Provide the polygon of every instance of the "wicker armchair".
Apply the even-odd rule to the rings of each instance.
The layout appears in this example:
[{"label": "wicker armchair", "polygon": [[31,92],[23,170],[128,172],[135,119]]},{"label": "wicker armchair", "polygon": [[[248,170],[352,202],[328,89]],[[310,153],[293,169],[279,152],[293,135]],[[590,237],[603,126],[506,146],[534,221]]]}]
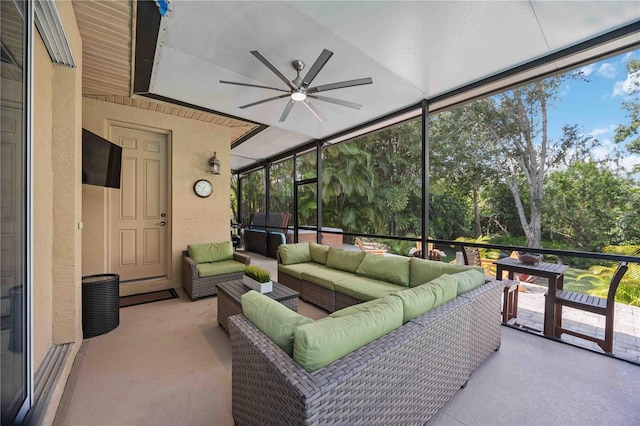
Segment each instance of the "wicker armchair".
[{"label": "wicker armchair", "polygon": [[[182,286],[193,301],[205,296],[217,295],[217,283],[226,282],[234,280],[241,280],[244,273],[240,272],[204,277],[199,277],[197,263],[189,256],[188,251],[182,251]],[[251,257],[235,252],[233,254],[233,260],[249,266]]]}]

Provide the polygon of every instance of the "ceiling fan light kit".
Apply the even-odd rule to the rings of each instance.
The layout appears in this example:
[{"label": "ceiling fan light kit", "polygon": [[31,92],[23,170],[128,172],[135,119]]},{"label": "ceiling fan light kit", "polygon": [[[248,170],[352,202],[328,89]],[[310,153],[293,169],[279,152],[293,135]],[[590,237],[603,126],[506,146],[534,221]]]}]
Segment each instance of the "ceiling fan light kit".
[{"label": "ceiling fan light kit", "polygon": [[329,97],[313,95],[318,92],[369,84],[373,84],[370,77],[339,82],[320,86],[309,87],[317,75],[334,53],[325,48],[304,77],[300,77],[300,73],[305,67],[305,63],[300,60],[292,60],[292,65],[298,74],[294,80],[290,80],[258,51],[249,52],[266,66],[281,80],[287,85],[288,89],[244,83],[220,80],[220,83],[227,84],[261,88],[283,92],[287,92],[288,94],[272,97],[238,107],[242,109],[247,108],[268,102],[289,97],[289,101],[285,107],[279,121],[284,122],[288,116],[293,106],[298,102],[302,102],[313,115],[321,122],[327,121],[324,115],[310,102],[308,98],[356,109],[360,109],[363,105]]}]

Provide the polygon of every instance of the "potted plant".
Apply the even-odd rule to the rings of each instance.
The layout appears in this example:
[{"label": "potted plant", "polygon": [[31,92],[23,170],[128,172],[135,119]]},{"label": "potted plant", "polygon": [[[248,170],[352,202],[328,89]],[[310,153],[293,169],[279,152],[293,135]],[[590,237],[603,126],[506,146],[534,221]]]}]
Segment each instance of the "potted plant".
[{"label": "potted plant", "polygon": [[246,265],[245,268],[243,278],[243,284],[252,289],[264,294],[272,291],[272,283],[271,279],[270,272],[262,268],[255,265]]}]

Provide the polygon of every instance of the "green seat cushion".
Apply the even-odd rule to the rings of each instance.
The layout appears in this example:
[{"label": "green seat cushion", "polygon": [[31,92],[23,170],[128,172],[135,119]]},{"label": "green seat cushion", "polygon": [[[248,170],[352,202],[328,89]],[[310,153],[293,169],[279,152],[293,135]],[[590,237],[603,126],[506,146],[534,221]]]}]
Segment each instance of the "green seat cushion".
[{"label": "green seat cushion", "polygon": [[228,274],[240,272],[244,271],[245,264],[234,260],[225,260],[223,261],[207,263],[197,263],[198,277],[207,277]]},{"label": "green seat cushion", "polygon": [[470,271],[460,272],[452,275],[457,281],[457,295],[459,295],[478,287],[485,283],[485,276],[484,272],[473,270],[468,270]]},{"label": "green seat cushion", "polygon": [[319,265],[317,265],[324,269],[307,272],[302,272],[301,276],[303,280],[317,285],[330,290],[335,290],[335,283],[351,279],[356,277],[356,275],[351,273],[333,269]]},{"label": "green seat cushion", "polygon": [[310,243],[309,247],[312,261],[319,264],[326,265],[329,251],[329,246],[315,243]]},{"label": "green seat cushion", "polygon": [[312,261],[308,242],[303,243],[287,244],[279,245],[278,250],[282,264],[286,265],[310,262]]},{"label": "green seat cushion", "polygon": [[287,265],[279,264],[277,266],[279,272],[282,272],[293,277],[297,279],[302,279],[302,272],[306,272],[310,274],[321,274],[323,270],[327,269],[324,265],[320,265],[312,262],[303,263]]},{"label": "green seat cushion", "polygon": [[380,256],[369,253],[367,253],[356,270],[356,274],[359,275],[384,281],[395,284],[405,286],[409,286],[410,258],[402,256]]},{"label": "green seat cushion", "polygon": [[202,244],[194,244],[188,245],[188,255],[197,263],[205,263],[229,260],[233,259],[233,246],[231,241],[225,241],[225,242]]},{"label": "green seat cushion", "polygon": [[243,313],[249,320],[275,343],[285,352],[291,356],[293,353],[293,344],[294,332],[300,325],[314,323],[312,319],[303,316],[270,298],[256,291],[252,290],[241,296],[241,304]]},{"label": "green seat cushion", "polygon": [[410,281],[409,285],[412,287],[420,285],[432,280],[443,274],[453,274],[470,270],[477,270],[484,273],[484,269],[481,267],[477,267],[461,265],[457,265],[439,261],[433,261],[412,257],[410,260]]},{"label": "green seat cushion", "polygon": [[330,246],[326,264],[327,267],[344,271],[355,273],[362,260],[366,254],[366,252],[360,251],[351,251],[343,250],[335,247],[331,247]]},{"label": "green seat cushion", "polygon": [[337,318],[330,318],[325,320],[299,326],[294,333],[294,342],[293,359],[308,371],[313,371],[323,367],[397,328],[402,325],[402,304],[398,298],[390,296],[365,311]]},{"label": "green seat cushion", "polygon": [[406,287],[388,283],[370,278],[357,276],[353,276],[352,278],[340,281],[335,283],[335,291],[362,301],[367,301],[384,297],[393,293]]},{"label": "green seat cushion", "polygon": [[454,299],[457,295],[458,282],[452,275],[444,274],[427,283],[394,293],[402,302],[403,306],[403,324],[414,318],[447,302]]}]

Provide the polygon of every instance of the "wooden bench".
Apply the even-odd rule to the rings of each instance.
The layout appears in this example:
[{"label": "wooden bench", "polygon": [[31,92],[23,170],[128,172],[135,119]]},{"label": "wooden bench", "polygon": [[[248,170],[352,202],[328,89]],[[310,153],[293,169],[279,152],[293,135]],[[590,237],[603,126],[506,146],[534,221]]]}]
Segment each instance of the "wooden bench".
[{"label": "wooden bench", "polygon": [[[580,293],[572,292],[561,289],[556,290],[554,336],[558,338],[564,333],[595,342],[607,353],[613,353],[613,347],[614,324],[615,302],[615,294],[622,278],[628,269],[627,262],[622,262],[617,268],[611,281],[607,298],[605,299]],[[594,336],[584,334],[570,329],[562,328],[562,309],[563,305],[569,307],[605,316],[605,335],[604,339],[600,339]]]}]

